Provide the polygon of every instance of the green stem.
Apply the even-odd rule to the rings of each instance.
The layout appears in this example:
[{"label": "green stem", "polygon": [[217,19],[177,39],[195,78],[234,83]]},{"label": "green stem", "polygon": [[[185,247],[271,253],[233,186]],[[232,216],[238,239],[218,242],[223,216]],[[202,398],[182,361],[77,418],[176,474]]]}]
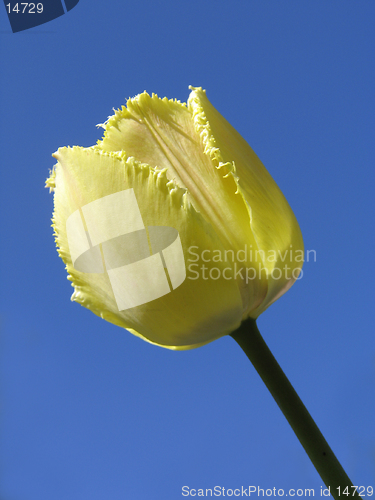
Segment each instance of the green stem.
[{"label": "green stem", "polygon": [[342,500],[343,491],[347,486],[350,497],[361,498],[356,491],[353,496],[354,489],[350,480],[329,446],[322,434],[284,373],[263,339],[257,327],[255,319],[248,319],[235,331],[231,335],[241,347],[255,368],[277,403],[299,440],[323,481],[333,497],[338,500]]}]

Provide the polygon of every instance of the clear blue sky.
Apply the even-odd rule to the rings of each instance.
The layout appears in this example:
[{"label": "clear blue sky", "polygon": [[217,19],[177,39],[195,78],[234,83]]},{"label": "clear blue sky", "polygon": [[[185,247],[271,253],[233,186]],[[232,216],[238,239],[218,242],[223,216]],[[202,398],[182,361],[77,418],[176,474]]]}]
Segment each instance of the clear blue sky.
[{"label": "clear blue sky", "polygon": [[53,200],[43,184],[54,161],[51,155],[60,145],[92,146],[102,135],[95,127],[130,97],[144,90],[186,102],[189,84],[206,88],[211,102],[249,142],[285,194],[300,223],[306,248],[316,250],[318,261],[305,263],[303,279],[258,319],[258,327],[355,485],[375,486],[375,466],[374,203],[374,30],[375,4],[371,1],[333,1],[267,0],[138,2],[82,0],[68,13],[44,25],[13,35],[4,8],[0,9],[1,105],[1,415],[0,500],[172,500],[182,498],[181,487],[199,488],[257,486],[264,488],[315,488],[317,497],[322,482],[280,411],[239,346],[229,336],[193,351],[173,352],[147,344],[69,300],[72,290],[54,244],[50,222]]}]

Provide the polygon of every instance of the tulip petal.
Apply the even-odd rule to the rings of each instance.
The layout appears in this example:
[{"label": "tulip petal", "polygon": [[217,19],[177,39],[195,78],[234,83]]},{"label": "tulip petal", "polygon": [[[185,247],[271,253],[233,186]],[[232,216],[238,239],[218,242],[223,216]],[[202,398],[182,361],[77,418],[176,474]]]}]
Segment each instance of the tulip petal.
[{"label": "tulip petal", "polygon": [[[95,148],[61,148],[53,155],[58,161],[47,184],[54,192],[54,210],[53,225],[59,253],[65,263],[75,291],[72,298],[106,320],[123,327],[147,341],[173,349],[187,349],[197,347],[229,333],[238,327],[243,315],[242,299],[235,279],[225,279],[224,268],[232,264],[227,262],[207,262],[205,279],[202,273],[194,271],[195,255],[204,249],[218,249],[224,253],[224,246],[213,228],[191,204],[186,190],[167,178],[165,170],[153,168],[121,153],[107,152]],[[213,279],[206,278],[215,267]]]},{"label": "tulip petal", "polygon": [[98,142],[98,146],[104,151],[124,151],[128,156],[134,156],[137,160],[159,169],[166,169],[167,178],[175,181],[177,185],[187,189],[189,200],[215,228],[220,228],[224,238],[231,242],[248,238],[248,213],[241,197],[235,195],[237,187],[232,178],[227,178],[225,169],[221,172],[214,168],[211,160],[202,147],[200,133],[196,130],[191,114],[185,104],[175,100],[161,99],[154,93],[151,97],[145,92],[127,101],[127,106],[118,111],[107,121],[103,140]]},{"label": "tulip petal", "polygon": [[253,233],[262,263],[268,274],[268,288],[267,295],[260,306],[248,313],[255,318],[279,297],[289,289],[298,277],[303,261],[303,244],[302,235],[297,221],[294,214],[284,196],[273,179],[249,145],[242,137],[211,104],[207,98],[205,91],[200,88],[189,87],[192,91],[188,101],[188,108],[194,114],[203,112],[210,127],[210,133],[213,143],[216,147],[217,161],[228,162],[233,165],[239,190],[249,209],[251,221],[251,229]]},{"label": "tulip petal", "polygon": [[[215,229],[225,249],[234,249],[239,252],[248,249],[257,250],[257,242],[251,229],[249,208],[238,190],[238,184],[232,162],[220,161],[220,153],[210,133],[209,126],[202,109],[188,107],[178,101],[158,98],[154,93],[151,97],[145,92],[127,101],[127,106],[115,112],[114,116],[109,118],[104,126],[105,131],[103,140],[98,143],[98,147],[104,151],[125,151],[128,156],[133,156],[138,160],[158,168],[165,168],[167,177],[172,180],[179,186],[187,189],[187,197],[189,201],[211,226]],[[267,281],[263,273],[249,285],[244,278],[238,275],[237,282],[243,301],[244,318],[262,302],[267,294]],[[246,251],[246,258],[242,262],[245,268],[253,265]]]}]

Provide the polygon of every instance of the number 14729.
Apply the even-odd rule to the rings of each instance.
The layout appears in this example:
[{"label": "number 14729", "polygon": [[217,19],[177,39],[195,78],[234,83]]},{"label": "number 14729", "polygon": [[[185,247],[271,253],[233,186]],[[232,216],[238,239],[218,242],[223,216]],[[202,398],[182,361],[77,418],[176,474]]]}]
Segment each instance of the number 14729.
[{"label": "number 14729", "polygon": [[372,486],[368,486],[367,488],[364,486],[353,486],[353,485],[349,487],[353,490],[350,490],[348,486],[341,490],[340,486],[336,488],[338,491],[338,495],[341,496],[345,495],[348,496],[353,496],[357,493],[360,496],[372,496],[374,491]]},{"label": "number 14729", "polygon": [[41,3],[36,4],[34,3],[17,3],[12,7],[10,3],[9,2],[6,6],[9,14],[12,12],[24,14],[32,14],[37,13],[39,14],[43,12],[43,4]]}]

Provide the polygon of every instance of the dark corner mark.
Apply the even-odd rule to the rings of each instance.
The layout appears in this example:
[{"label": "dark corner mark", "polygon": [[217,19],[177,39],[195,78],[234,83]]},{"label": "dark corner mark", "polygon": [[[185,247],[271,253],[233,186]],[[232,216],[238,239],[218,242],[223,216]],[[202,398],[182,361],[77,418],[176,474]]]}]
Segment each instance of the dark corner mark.
[{"label": "dark corner mark", "polygon": [[78,4],[79,0],[64,0],[67,11],[69,11]]},{"label": "dark corner mark", "polygon": [[36,0],[33,2],[21,2],[13,0],[4,0],[4,4],[13,33],[26,30],[46,23],[65,14],[65,9],[68,12],[78,4],[79,0]]}]

